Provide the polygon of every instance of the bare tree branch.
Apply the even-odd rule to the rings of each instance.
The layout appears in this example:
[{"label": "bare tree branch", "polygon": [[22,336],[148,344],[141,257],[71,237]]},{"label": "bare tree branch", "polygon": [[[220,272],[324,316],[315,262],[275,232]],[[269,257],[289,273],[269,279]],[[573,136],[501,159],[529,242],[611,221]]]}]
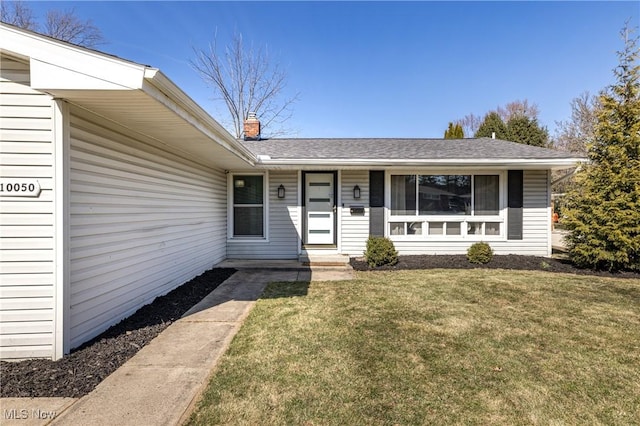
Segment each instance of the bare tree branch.
[{"label": "bare tree branch", "polygon": [[93,47],[105,42],[100,30],[89,20],[82,21],[75,13],[75,9],[65,11],[51,10],[47,12],[45,20],[44,33],[54,38],[87,47]]},{"label": "bare tree branch", "polygon": [[[498,106],[495,111],[505,124],[512,118],[519,116],[524,116],[533,120],[537,120],[539,113],[539,109],[536,103],[531,103],[526,99],[524,100],[516,100],[505,105],[504,107]],[[459,124],[463,129],[465,135],[474,135],[477,131],[484,120],[484,116],[479,116],[472,113],[460,119],[455,120],[453,124]]]},{"label": "bare tree branch", "polygon": [[46,15],[43,28],[40,26],[30,7],[20,0],[12,2],[4,1],[0,1],[1,21],[29,30],[40,32],[51,37],[78,45],[91,48],[104,43],[104,39],[100,30],[93,24],[91,20],[81,20],[76,14],[74,9],[65,11],[49,10]]},{"label": "bare tree branch", "polygon": [[217,33],[207,50],[193,47],[194,57],[190,62],[192,67],[197,71],[208,86],[212,88],[215,99],[224,101],[229,113],[230,122],[228,126],[237,138],[243,137],[243,124],[249,112],[255,112],[260,119],[263,135],[267,129],[270,136],[279,135],[286,133],[281,125],[292,116],[291,107],[298,98],[298,94],[291,97],[284,97],[287,75],[277,62],[273,62],[266,49],[255,48],[252,44],[246,49],[241,34],[235,33],[231,42],[222,51],[217,44]]},{"label": "bare tree branch", "polygon": [[537,104],[533,103],[529,104],[528,100],[527,99],[523,100],[517,100],[506,104],[505,107],[498,107],[496,111],[503,121],[506,123],[512,118],[518,116],[523,116],[531,119],[532,120],[537,119],[539,114],[539,109]]},{"label": "bare tree branch", "polygon": [[554,146],[561,150],[577,153],[582,155],[586,155],[589,144],[593,143],[595,135],[595,125],[597,121],[597,112],[600,107],[598,97],[590,95],[589,92],[585,92],[571,101],[571,119],[569,120],[556,122],[557,129],[554,139]]},{"label": "bare tree branch", "polygon": [[0,1],[0,21],[17,26],[28,30],[37,31],[38,25],[32,10],[22,1],[15,1],[11,2],[7,1]]},{"label": "bare tree branch", "polygon": [[476,132],[480,126],[483,121],[483,117],[472,114],[468,114],[461,119],[455,120],[454,124],[460,125],[463,129],[465,135],[473,136]]}]

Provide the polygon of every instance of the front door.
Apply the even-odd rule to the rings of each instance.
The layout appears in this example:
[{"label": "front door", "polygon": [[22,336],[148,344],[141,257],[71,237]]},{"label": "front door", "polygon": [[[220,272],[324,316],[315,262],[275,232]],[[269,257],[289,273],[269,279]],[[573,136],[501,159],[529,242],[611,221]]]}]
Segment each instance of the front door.
[{"label": "front door", "polygon": [[306,229],[305,244],[334,244],[335,222],[335,182],[333,173],[305,173]]}]

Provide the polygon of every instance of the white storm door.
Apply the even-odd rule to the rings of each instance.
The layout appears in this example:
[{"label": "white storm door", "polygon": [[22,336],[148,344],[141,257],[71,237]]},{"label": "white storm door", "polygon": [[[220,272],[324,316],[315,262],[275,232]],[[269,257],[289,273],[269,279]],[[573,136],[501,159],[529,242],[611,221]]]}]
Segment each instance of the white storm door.
[{"label": "white storm door", "polygon": [[306,244],[334,244],[334,218],[335,212],[334,189],[334,173],[306,173],[305,178],[306,218]]}]

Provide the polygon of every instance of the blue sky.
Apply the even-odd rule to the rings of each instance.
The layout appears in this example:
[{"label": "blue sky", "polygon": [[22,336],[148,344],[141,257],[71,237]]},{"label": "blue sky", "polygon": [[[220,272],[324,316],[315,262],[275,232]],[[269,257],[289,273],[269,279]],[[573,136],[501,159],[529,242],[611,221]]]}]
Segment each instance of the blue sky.
[{"label": "blue sky", "polygon": [[619,32],[627,19],[634,26],[640,26],[640,6],[634,2],[204,2],[38,2],[29,4],[40,16],[48,9],[74,9],[79,16],[93,20],[108,41],[100,50],[160,69],[220,122],[225,113],[224,106],[212,100],[213,94],[187,62],[193,57],[193,46],[205,48],[217,30],[219,45],[229,39],[235,30],[242,33],[245,41],[266,46],[289,73],[287,92],[301,94],[288,125],[298,137],[441,137],[449,122],[470,113],[481,114],[513,100],[526,99],[539,105],[541,123],[554,133],[556,121],[569,119],[570,101],[585,91],[595,93],[615,81],[611,70],[617,65],[616,51],[623,47]]}]

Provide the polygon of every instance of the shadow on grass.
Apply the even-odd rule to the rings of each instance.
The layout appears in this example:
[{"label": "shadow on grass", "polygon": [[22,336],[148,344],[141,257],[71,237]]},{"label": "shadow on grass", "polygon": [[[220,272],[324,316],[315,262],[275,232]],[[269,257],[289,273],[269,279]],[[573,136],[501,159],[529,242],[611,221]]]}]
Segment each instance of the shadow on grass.
[{"label": "shadow on grass", "polygon": [[606,288],[607,290],[621,296],[632,299],[637,303],[640,304],[640,289],[631,287],[626,288],[622,288],[618,286],[611,286]]},{"label": "shadow on grass", "polygon": [[290,282],[273,282],[269,283],[260,297],[262,299],[275,299],[284,298],[303,297],[307,296],[310,283],[310,281],[292,281]]}]

